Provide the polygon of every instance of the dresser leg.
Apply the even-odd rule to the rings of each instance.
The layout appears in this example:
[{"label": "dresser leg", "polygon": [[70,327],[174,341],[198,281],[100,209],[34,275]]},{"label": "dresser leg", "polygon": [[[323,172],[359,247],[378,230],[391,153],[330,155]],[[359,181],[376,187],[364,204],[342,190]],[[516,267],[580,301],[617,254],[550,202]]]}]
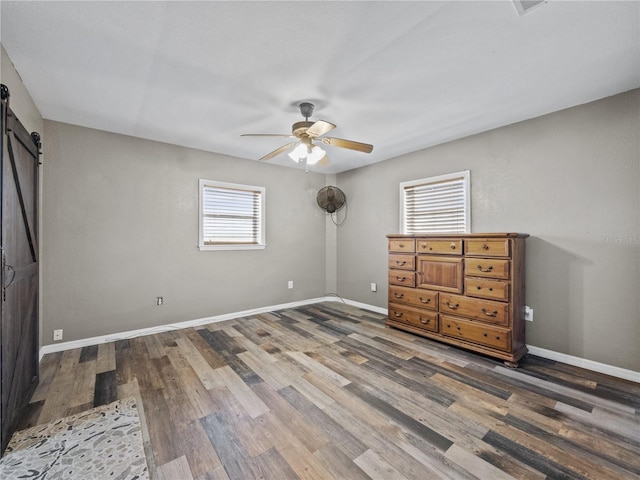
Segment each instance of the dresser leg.
[{"label": "dresser leg", "polygon": [[503,362],[506,367],[516,369],[518,366],[518,362],[515,362],[505,361]]}]

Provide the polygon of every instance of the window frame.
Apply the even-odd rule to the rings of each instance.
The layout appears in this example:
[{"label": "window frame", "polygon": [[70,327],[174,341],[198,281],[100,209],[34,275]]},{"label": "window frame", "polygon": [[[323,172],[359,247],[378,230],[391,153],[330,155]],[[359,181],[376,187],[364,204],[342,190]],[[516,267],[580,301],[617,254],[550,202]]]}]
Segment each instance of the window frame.
[{"label": "window frame", "polygon": [[[400,234],[433,235],[441,234],[445,235],[450,234],[466,234],[471,233],[471,217],[470,170],[464,170],[458,172],[408,181],[400,183],[399,190],[400,230]],[[460,231],[416,232],[407,233],[407,213],[405,207],[405,193],[408,188],[446,183],[463,180],[464,208],[465,215],[464,232]]]},{"label": "window frame", "polygon": [[[266,213],[265,209],[266,203],[266,188],[261,186],[257,186],[218,181],[201,179],[199,181],[199,234],[198,247],[200,251],[242,250],[250,250],[265,249],[266,245],[266,238],[265,221]],[[205,190],[207,187],[212,188],[235,190],[239,190],[249,192],[258,192],[260,209],[258,222],[259,228],[259,236],[257,243],[234,243],[206,244],[204,237],[204,221],[205,215],[204,208]]]}]

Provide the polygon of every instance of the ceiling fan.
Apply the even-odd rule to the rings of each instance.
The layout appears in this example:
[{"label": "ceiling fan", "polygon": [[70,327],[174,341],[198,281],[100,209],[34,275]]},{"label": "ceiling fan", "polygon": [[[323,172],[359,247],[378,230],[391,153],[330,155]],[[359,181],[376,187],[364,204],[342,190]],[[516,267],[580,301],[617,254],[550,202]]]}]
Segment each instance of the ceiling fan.
[{"label": "ceiling fan", "polygon": [[301,102],[299,106],[301,114],[306,120],[292,124],[292,134],[244,134],[240,136],[274,137],[293,138],[298,139],[284,145],[262,157],[258,161],[267,161],[290,149],[289,156],[296,162],[304,161],[308,165],[318,164],[323,165],[329,164],[329,160],[324,150],[314,143],[314,139],[324,145],[350,149],[366,153],[370,153],[373,149],[373,145],[332,137],[323,137],[337,126],[324,120],[318,120],[314,122],[308,121],[314,110],[314,104],[307,102]]}]

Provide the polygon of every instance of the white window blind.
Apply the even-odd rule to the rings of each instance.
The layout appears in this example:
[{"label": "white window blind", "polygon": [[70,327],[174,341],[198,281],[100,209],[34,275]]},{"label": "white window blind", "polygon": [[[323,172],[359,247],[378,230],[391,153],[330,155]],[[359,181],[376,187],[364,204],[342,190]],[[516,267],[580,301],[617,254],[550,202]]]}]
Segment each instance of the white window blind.
[{"label": "white window blind", "polygon": [[405,234],[470,233],[469,174],[469,170],[452,174],[400,183],[400,216],[401,220],[400,231]]},{"label": "white window blind", "polygon": [[202,180],[200,180],[200,237],[199,248],[204,249],[227,249],[264,248],[264,201],[265,191],[264,187],[260,187]]}]

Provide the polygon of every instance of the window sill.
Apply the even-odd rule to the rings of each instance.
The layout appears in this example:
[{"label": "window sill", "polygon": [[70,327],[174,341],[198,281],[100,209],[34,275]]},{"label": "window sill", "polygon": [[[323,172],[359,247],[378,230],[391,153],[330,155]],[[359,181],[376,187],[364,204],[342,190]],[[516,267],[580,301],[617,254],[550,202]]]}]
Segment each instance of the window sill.
[{"label": "window sill", "polygon": [[266,244],[246,244],[248,245],[241,244],[235,245],[229,244],[227,245],[198,245],[198,249],[201,251],[220,251],[227,250],[225,251],[234,250],[260,250],[266,248]]}]

